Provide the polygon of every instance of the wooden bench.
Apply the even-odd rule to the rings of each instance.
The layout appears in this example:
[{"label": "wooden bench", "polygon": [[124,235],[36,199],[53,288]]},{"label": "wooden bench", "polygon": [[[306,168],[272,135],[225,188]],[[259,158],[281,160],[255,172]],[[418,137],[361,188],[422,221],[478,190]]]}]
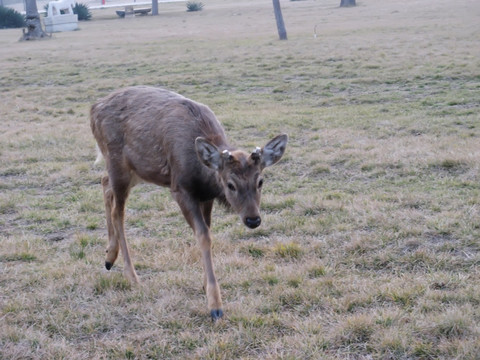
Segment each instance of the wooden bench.
[{"label": "wooden bench", "polygon": [[151,8],[140,8],[134,9],[132,5],[127,5],[126,7],[125,5],[125,10],[117,10],[116,13],[118,16],[122,18],[130,16],[141,15],[147,15],[151,10]]}]

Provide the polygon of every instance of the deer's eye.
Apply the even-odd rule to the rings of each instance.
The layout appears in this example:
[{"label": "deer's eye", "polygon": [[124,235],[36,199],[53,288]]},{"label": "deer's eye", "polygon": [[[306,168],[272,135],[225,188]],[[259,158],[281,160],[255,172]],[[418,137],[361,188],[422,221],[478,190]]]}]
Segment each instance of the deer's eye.
[{"label": "deer's eye", "polygon": [[260,179],[258,183],[258,187],[259,189],[262,188],[264,180],[263,182],[263,179]]},{"label": "deer's eye", "polygon": [[236,191],[236,188],[234,184],[230,182],[228,182],[227,185],[228,189],[233,192]]}]

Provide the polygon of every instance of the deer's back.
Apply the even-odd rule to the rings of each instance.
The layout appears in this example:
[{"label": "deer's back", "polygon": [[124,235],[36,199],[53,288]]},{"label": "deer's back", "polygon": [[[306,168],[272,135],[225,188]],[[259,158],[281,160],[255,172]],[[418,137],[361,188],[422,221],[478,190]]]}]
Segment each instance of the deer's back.
[{"label": "deer's back", "polygon": [[202,176],[208,175],[203,167],[199,162],[194,147],[195,139],[200,136],[210,139],[220,147],[227,146],[224,131],[211,110],[206,106],[188,99],[180,95],[163,89],[148,87],[131,87],[116,91],[94,104],[91,109],[91,125],[92,131],[103,154],[107,161],[107,166],[122,167],[132,170],[143,180],[166,186],[170,186],[172,182],[178,183],[196,181],[185,177],[185,174],[196,173]]}]

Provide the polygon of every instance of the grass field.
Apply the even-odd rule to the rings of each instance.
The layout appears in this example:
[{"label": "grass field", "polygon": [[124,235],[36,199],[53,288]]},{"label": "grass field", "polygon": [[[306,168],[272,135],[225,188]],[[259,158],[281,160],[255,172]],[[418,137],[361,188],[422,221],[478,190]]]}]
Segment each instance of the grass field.
[{"label": "grass field", "polygon": [[[81,23],[79,31],[55,34],[51,40],[20,43],[21,30],[0,30],[0,359],[480,359],[480,61],[479,2],[470,0],[362,0],[356,8],[338,9],[339,0],[281,1],[289,40],[278,42],[271,1],[210,0],[201,13],[186,13],[184,3],[161,4],[159,16],[119,20],[112,9],[93,11],[93,21]],[[142,285],[132,288],[122,277],[122,260],[109,273],[103,267],[107,238],[100,178],[105,170],[93,166],[95,150],[88,119],[89,105],[116,88],[139,84],[162,86],[209,105],[224,125],[231,142],[249,151],[281,131],[290,134],[289,146],[282,162],[267,170],[262,202],[263,220],[261,228],[248,231],[236,216],[216,206],[213,222],[214,260],[224,302],[225,320],[212,325],[206,306],[200,256],[192,234],[168,190],[145,184],[134,189],[127,205],[127,236]]]}]

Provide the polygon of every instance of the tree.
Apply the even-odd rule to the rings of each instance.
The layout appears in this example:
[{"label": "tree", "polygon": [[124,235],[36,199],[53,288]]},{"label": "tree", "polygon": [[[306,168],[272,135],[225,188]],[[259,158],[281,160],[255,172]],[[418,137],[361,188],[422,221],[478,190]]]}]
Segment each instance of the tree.
[{"label": "tree", "polygon": [[284,23],[280,5],[279,0],[273,0],[273,4],[277,27],[280,40],[285,40],[287,39],[287,35]]},{"label": "tree", "polygon": [[349,7],[356,6],[356,0],[341,0],[340,7]]},{"label": "tree", "polygon": [[36,0],[25,0],[26,6],[26,24],[28,32],[26,34],[23,28],[23,37],[19,40],[32,40],[44,38],[50,36],[44,32],[41,22],[37,7]]}]

